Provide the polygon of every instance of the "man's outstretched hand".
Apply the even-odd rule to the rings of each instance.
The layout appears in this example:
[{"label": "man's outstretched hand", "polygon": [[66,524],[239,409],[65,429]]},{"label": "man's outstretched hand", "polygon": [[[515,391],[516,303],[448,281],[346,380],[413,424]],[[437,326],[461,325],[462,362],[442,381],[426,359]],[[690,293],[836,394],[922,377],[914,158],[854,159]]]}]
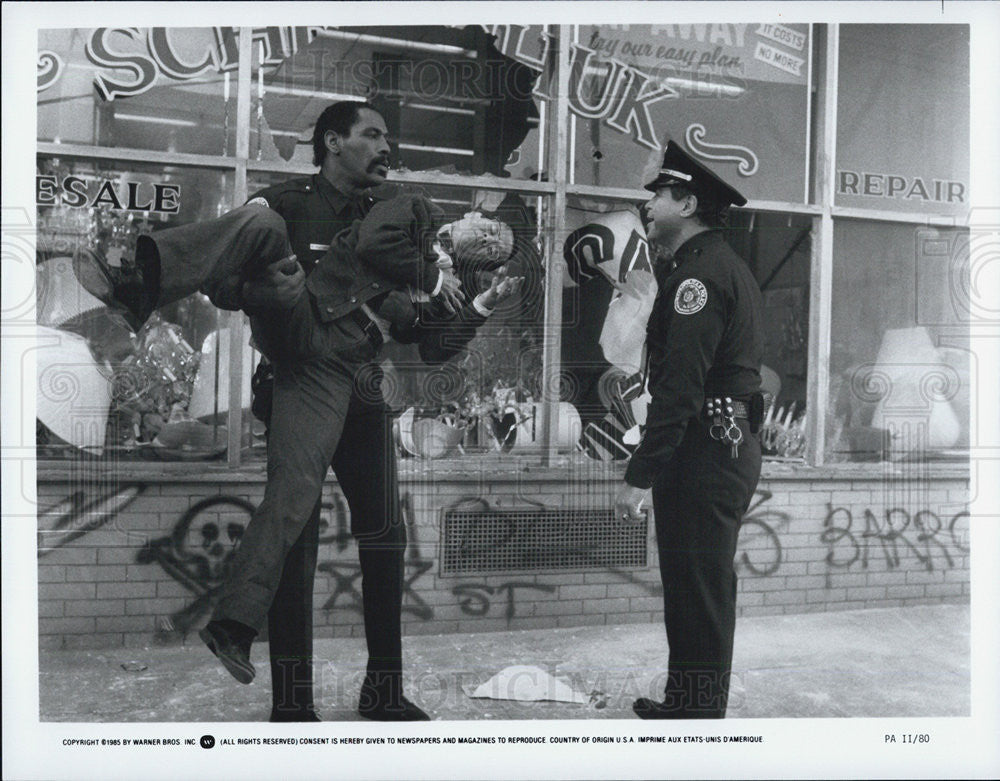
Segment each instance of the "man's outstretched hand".
[{"label": "man's outstretched hand", "polygon": [[517,293],[520,289],[524,280],[524,276],[507,277],[507,269],[505,265],[496,271],[491,282],[490,288],[481,295],[480,303],[488,309],[494,309],[498,304]]},{"label": "man's outstretched hand", "polygon": [[305,291],[305,273],[294,254],[283,259],[267,265],[260,275],[244,283],[242,291],[244,306],[251,309],[291,309]]}]

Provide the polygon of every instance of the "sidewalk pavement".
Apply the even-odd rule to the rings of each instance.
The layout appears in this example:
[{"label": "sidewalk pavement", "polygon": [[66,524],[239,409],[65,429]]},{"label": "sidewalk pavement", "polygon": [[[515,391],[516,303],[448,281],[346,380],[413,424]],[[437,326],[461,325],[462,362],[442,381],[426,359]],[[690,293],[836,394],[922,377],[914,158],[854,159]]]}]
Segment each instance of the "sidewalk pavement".
[{"label": "sidewalk pavement", "polygon": [[[738,619],[729,718],[964,716],[970,714],[970,616],[969,605],[941,605],[742,618]],[[404,637],[405,692],[438,720],[635,719],[630,706],[635,696],[661,696],[667,657],[664,628],[658,623],[538,630]],[[265,645],[256,643],[252,653],[258,676],[250,687],[237,684],[193,634],[184,646],[107,649],[102,651],[41,651],[39,662],[41,722],[266,722],[271,705],[269,668]],[[361,720],[354,711],[366,659],[363,639],[318,639],[315,644],[318,711],[324,721]],[[512,664],[538,666],[585,696],[587,703],[470,698],[467,693]]]}]

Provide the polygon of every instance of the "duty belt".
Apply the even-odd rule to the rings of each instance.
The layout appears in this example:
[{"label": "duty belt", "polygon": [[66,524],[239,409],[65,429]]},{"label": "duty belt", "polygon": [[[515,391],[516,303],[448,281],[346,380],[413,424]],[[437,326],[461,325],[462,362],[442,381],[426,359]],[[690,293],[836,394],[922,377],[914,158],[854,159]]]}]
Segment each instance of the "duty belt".
[{"label": "duty belt", "polygon": [[706,398],[703,415],[710,422],[709,435],[713,439],[730,446],[732,459],[738,458],[738,448],[744,437],[742,431],[736,423],[737,416],[749,420],[749,408],[744,402],[727,397],[712,397]]},{"label": "duty belt", "polygon": [[732,418],[750,419],[750,411],[749,404],[743,401],[732,399],[727,402],[727,397],[713,397],[707,399],[702,411],[703,416],[710,419],[714,414],[714,410],[721,406],[722,408],[729,407],[732,409]]}]

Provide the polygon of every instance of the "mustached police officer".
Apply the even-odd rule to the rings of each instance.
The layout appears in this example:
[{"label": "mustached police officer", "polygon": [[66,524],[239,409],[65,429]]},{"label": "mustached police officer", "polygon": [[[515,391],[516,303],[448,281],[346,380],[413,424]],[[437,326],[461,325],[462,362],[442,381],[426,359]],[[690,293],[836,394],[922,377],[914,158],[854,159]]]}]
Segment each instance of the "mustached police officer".
[{"label": "mustached police officer", "polygon": [[[313,176],[296,179],[259,191],[251,199],[275,210],[284,218],[292,248],[307,275],[330,246],[333,236],[367,213],[374,202],[367,189],[384,183],[390,159],[384,120],[370,105],[344,102],[329,105],[316,122],[313,139],[314,162],[321,170]],[[313,594],[322,511],[318,501],[305,527],[288,554],[268,620],[272,689],[271,721],[317,721],[313,701]],[[352,508],[352,527],[391,528],[388,520],[398,516],[398,499],[386,480],[385,411],[380,405],[353,395],[342,436],[338,478]],[[391,598],[374,599],[374,594],[365,594],[365,620],[370,653],[377,658],[397,655],[399,628],[394,618],[369,615],[386,610],[398,600],[399,583],[384,573],[395,573],[399,567],[377,561],[387,553],[370,554],[359,546],[359,560],[379,572],[369,576],[368,592],[380,584]],[[265,364],[255,375],[254,413],[270,424],[271,368]]]},{"label": "mustached police officer", "polygon": [[669,653],[668,672],[663,701],[640,697],[632,706],[638,717],[648,719],[725,717],[734,637],[737,580],[733,565],[740,523],[758,483],[761,461],[758,435],[763,409],[760,373],[763,347],[761,293],[752,273],[725,241],[724,230],[729,205],[744,206],[746,198],[670,141],[659,172],[644,187],[655,194],[647,205],[649,239],[672,254],[672,262],[658,274],[659,289],[647,326],[647,383],[651,396],[643,438],[631,458],[616,498],[616,514],[626,520],[638,520],[645,493],[651,487]]}]

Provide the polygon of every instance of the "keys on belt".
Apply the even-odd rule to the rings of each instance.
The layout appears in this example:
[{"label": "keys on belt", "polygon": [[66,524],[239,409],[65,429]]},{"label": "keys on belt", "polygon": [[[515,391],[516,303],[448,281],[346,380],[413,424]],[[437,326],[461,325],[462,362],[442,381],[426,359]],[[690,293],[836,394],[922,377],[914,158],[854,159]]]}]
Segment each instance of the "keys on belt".
[{"label": "keys on belt", "polygon": [[734,400],[730,397],[709,397],[705,403],[705,414],[711,422],[709,432],[711,437],[717,441],[730,445],[732,459],[738,458],[738,449],[743,439],[743,433],[734,418],[739,417],[747,419],[749,411],[747,405],[743,402]]}]

